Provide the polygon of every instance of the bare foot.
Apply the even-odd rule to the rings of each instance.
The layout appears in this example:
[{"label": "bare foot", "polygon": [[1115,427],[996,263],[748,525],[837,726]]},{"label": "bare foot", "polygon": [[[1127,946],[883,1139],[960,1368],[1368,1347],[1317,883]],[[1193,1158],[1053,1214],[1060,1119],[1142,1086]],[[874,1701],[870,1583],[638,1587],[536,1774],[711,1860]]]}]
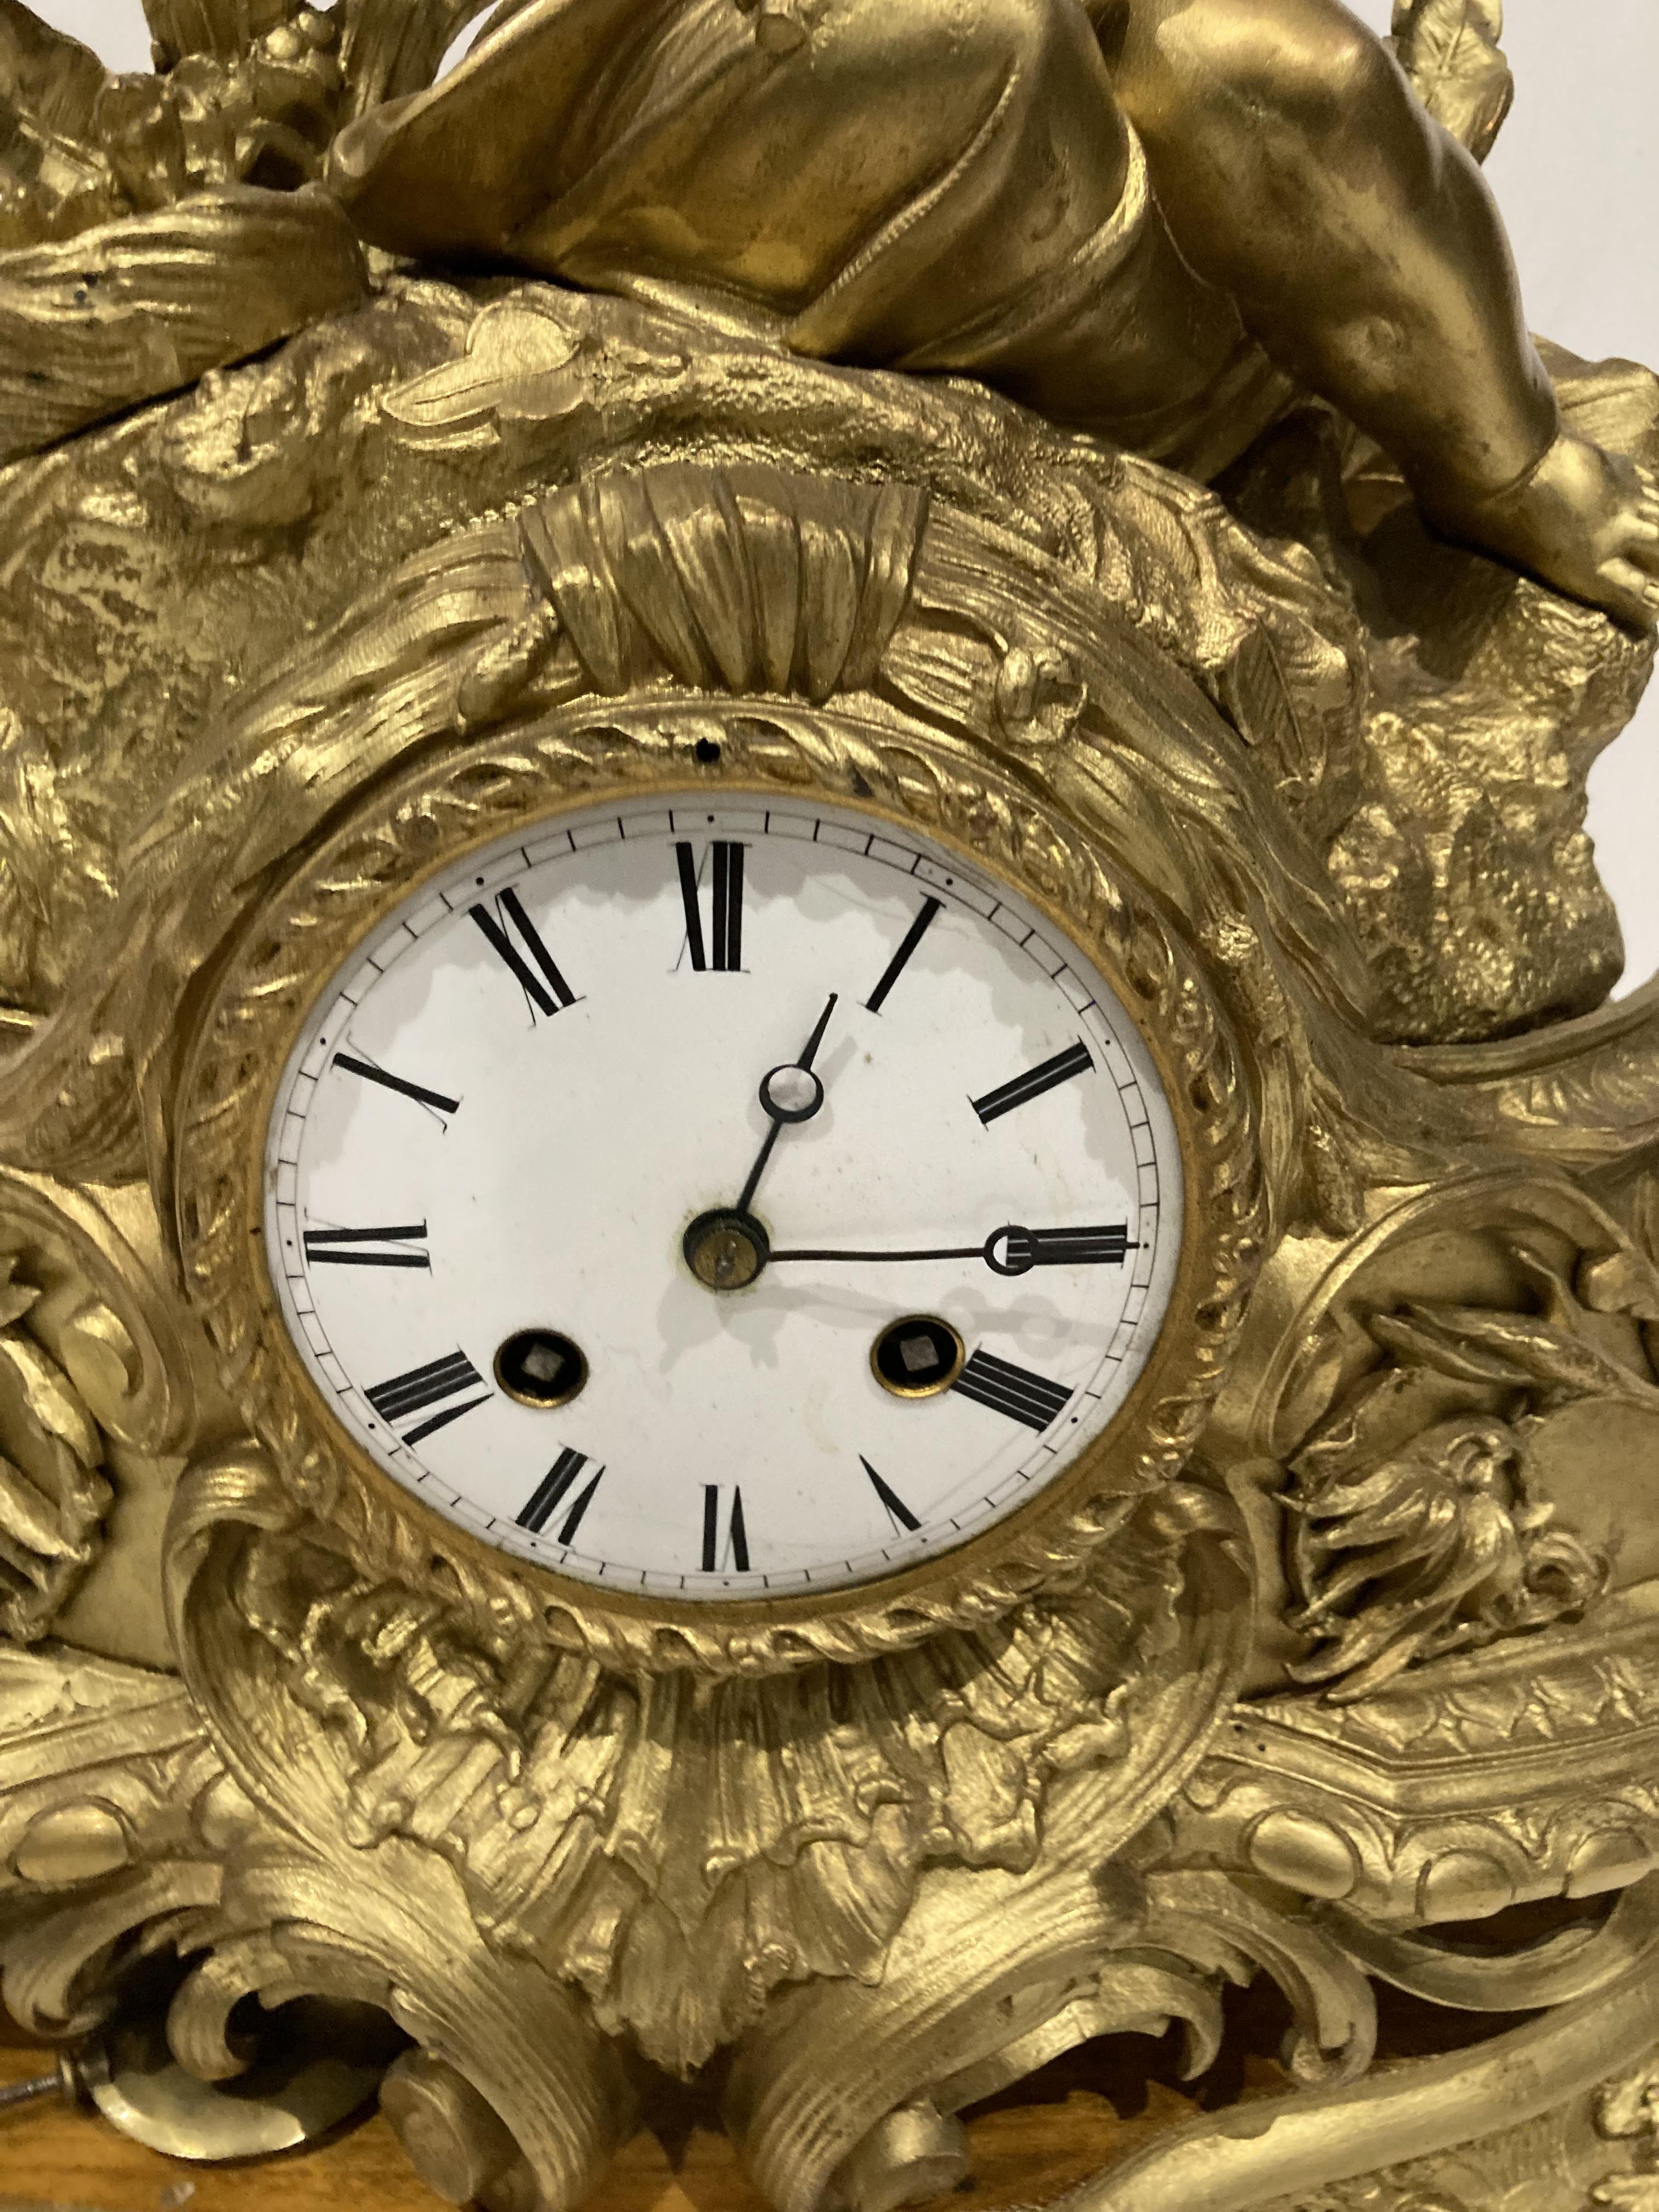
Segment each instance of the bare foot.
[{"label": "bare foot", "polygon": [[1659,481],[1639,465],[1564,428],[1535,471],[1517,487],[1495,496],[1454,501],[1424,498],[1425,509],[1444,533],[1521,568],[1569,595],[1586,601],[1640,629],[1659,623]]}]

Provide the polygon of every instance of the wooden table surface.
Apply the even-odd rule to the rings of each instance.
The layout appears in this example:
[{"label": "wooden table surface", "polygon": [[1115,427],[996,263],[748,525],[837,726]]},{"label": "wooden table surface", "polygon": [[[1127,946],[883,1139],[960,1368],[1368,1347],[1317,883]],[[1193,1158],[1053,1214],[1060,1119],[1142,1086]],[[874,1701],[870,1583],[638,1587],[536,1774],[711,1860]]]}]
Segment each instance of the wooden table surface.
[{"label": "wooden table surface", "polygon": [[[1220,2058],[1192,2089],[1181,2081],[1181,2037],[1122,2035],[1085,2045],[965,2115],[974,2167],[972,2183],[941,2202],[940,2212],[985,2212],[1049,2203],[1096,2171],[1196,2113],[1284,2093],[1291,2081],[1275,2057],[1290,2016],[1282,1997],[1265,1978],[1225,1999],[1228,2031]],[[376,2113],[333,2139],[295,2154],[239,2166],[192,2165],[159,2154],[53,2101],[0,2114],[0,2212],[441,2212],[441,2201],[416,2179],[387,2124]],[[770,2212],[714,2123],[684,2094],[678,2113],[666,2109],[622,2152],[592,2200],[590,2212]],[[1470,2046],[1514,2021],[1443,2010],[1387,1987],[1379,1988],[1378,2060],[1386,2064]],[[25,2045],[0,2008],[0,2086],[50,2071],[52,2055]]]},{"label": "wooden table surface", "polygon": [[[0,2212],[22,2205],[90,2209],[89,2212],[438,2212],[439,2201],[415,2179],[386,2124],[377,2114],[337,2138],[299,2154],[241,2166],[198,2166],[166,2157],[123,2137],[102,2121],[71,2112],[52,2101],[0,2114]],[[1194,2105],[1175,2084],[1173,2050],[1140,2039],[1122,2039],[1131,2055],[1109,2083],[1104,2045],[1075,2054],[969,2116],[975,2183],[950,2199],[952,2212],[992,2212],[992,2207],[1046,2203],[1146,2136],[1191,2114]],[[720,2133],[689,2115],[658,2133],[642,2132],[623,2151],[592,2203],[592,2212],[769,2212]],[[51,2069],[51,2055],[10,2041],[0,2027],[0,2083],[24,2080]],[[1283,2081],[1275,2067],[1254,2063],[1243,2087],[1267,2090]]]}]

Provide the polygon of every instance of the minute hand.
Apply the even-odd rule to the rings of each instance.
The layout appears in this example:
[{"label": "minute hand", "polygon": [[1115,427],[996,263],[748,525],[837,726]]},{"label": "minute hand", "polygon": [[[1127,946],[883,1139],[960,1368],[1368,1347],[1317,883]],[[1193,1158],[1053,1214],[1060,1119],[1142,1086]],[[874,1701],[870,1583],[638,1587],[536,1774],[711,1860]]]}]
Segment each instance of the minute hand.
[{"label": "minute hand", "polygon": [[1128,1251],[1141,1249],[1128,1238],[1127,1224],[1037,1231],[1014,1224],[996,1229],[981,1245],[900,1250],[825,1249],[772,1249],[769,1264],[803,1261],[877,1262],[894,1263],[979,1258],[1000,1276],[1020,1276],[1040,1266],[1123,1265]]}]

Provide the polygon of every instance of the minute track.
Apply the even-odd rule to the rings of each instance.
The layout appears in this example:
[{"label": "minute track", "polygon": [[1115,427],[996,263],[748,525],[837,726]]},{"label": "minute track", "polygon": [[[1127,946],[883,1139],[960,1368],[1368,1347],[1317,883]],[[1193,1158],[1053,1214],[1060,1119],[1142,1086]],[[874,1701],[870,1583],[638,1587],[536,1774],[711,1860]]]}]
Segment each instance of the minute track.
[{"label": "minute track", "polygon": [[[1182,1212],[1180,1171],[1156,1070],[1087,951],[963,859],[811,806],[736,805],[714,788],[671,810],[593,805],[426,874],[326,992],[290,1053],[263,1255],[297,1345],[330,1408],[390,1478],[533,1575],[699,1606],[782,1601],[921,1571],[1036,1497],[1112,1421],[1159,1329]],[[524,1383],[502,1347],[554,1337],[579,1341],[587,1365],[579,1398]],[[1036,1079],[1057,1093],[1003,1126],[991,1086]],[[692,976],[679,845],[694,864],[706,975]],[[946,1354],[930,1370],[901,1355],[908,1323],[936,1322]],[[550,1018],[471,911],[483,905],[555,1012]],[[514,908],[528,919],[570,1000],[544,969]]]}]

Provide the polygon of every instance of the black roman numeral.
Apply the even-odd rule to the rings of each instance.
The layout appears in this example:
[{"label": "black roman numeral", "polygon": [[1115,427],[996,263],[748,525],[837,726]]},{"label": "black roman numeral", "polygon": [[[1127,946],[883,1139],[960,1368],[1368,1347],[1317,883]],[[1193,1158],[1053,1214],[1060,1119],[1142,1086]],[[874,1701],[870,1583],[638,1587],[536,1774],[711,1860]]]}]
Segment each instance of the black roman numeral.
[{"label": "black roman numeral", "polygon": [[[517,1517],[517,1525],[538,1534],[579,1479],[588,1462],[586,1455],[568,1449],[561,1453]],[[598,1488],[605,1470],[600,1467],[574,1500],[558,1531],[557,1540],[565,1546],[573,1542],[582,1519]]]},{"label": "black roman numeral", "polygon": [[1139,1244],[1130,1245],[1127,1223],[1097,1226],[1043,1230],[1013,1228],[1008,1231],[1001,1272],[1022,1273],[1039,1266],[1123,1265],[1131,1249],[1139,1249]]},{"label": "black roman numeral", "polygon": [[442,1115],[458,1111],[461,1102],[389,1073],[354,1054],[340,1052],[334,1055],[332,1066],[432,1109]]},{"label": "black roman numeral", "polygon": [[736,971],[741,968],[744,849],[741,842],[718,840],[712,842],[710,930],[705,938],[696,864],[691,842],[679,840],[675,847],[684,912],[688,951],[693,970]]},{"label": "black roman numeral", "polygon": [[381,1383],[364,1393],[368,1402],[386,1423],[394,1429],[411,1415],[435,1405],[443,1409],[403,1436],[403,1443],[412,1445],[489,1401],[491,1394],[486,1386],[482,1395],[446,1407],[441,1402],[483,1384],[483,1379],[464,1352],[459,1350]]},{"label": "black roman numeral", "polygon": [[942,902],[933,896],[927,897],[865,1006],[868,1011],[877,1014],[941,908]]},{"label": "black roman numeral", "polygon": [[981,1350],[975,1351],[951,1389],[962,1395],[1037,1431],[1048,1426],[1069,1402],[1073,1392],[1050,1380]]},{"label": "black roman numeral", "polygon": [[327,1230],[306,1230],[303,1238],[306,1258],[313,1265],[323,1264],[431,1270],[428,1253],[395,1248],[425,1243],[428,1234],[426,1223],[410,1224]]},{"label": "black roman numeral", "polygon": [[970,1103],[982,1124],[986,1125],[1071,1079],[1090,1072],[1094,1064],[1086,1046],[1080,1041],[1039,1065]]},{"label": "black roman numeral", "polygon": [[860,1462],[878,1499],[896,1528],[913,1533],[921,1527],[920,1521],[868,1461],[860,1455]]},{"label": "black roman numeral", "polygon": [[[574,1002],[574,997],[514,890],[508,886],[496,896],[499,919],[480,902],[468,909],[471,918],[523,989],[533,1009],[550,1018]],[[509,932],[515,930],[524,946],[522,954]]]},{"label": "black roman numeral", "polygon": [[702,1556],[702,1572],[712,1573],[720,1571],[722,1554],[728,1551],[734,1571],[744,1573],[750,1571],[750,1559],[740,1488],[734,1486],[724,1544],[721,1540],[720,1520],[720,1491],[719,1486],[705,1486]]}]

